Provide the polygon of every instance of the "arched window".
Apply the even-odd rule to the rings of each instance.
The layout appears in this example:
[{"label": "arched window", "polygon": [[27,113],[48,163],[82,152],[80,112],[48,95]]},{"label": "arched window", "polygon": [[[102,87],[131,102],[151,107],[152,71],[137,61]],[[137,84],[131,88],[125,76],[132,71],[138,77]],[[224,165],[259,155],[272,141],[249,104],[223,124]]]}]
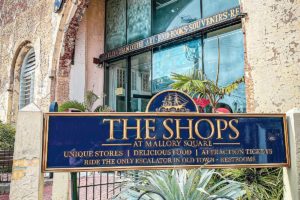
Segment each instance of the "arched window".
[{"label": "arched window", "polygon": [[35,53],[33,48],[31,48],[24,58],[21,69],[20,84],[20,89],[19,108],[21,109],[32,102],[34,97],[34,79],[36,64]]}]

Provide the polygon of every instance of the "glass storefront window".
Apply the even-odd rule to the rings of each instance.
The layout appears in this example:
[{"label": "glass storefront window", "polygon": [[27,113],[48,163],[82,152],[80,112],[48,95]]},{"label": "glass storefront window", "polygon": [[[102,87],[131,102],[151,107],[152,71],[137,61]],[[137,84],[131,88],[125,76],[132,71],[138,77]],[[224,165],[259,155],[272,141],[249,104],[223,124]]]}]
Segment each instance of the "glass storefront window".
[{"label": "glass storefront window", "polygon": [[154,0],[153,3],[153,34],[155,34],[170,30],[200,19],[201,15],[200,7],[200,0]]},{"label": "glass storefront window", "polygon": [[151,52],[147,52],[145,53],[131,57],[131,90],[131,111],[134,112],[141,111],[139,112],[144,112],[148,103],[148,102],[152,96],[151,91]]},{"label": "glass storefront window", "polygon": [[169,47],[163,48],[159,48],[153,52],[153,70],[152,93],[156,93],[162,90],[169,89],[172,82],[171,78],[171,74],[174,73],[185,74],[190,72],[194,69],[201,69],[202,57],[201,39],[197,39],[190,41],[186,42]]},{"label": "glass storefront window", "polygon": [[[166,89],[170,89],[173,82],[171,78],[172,73],[185,74],[190,73],[196,69],[202,69],[207,79],[215,81],[218,69],[218,62],[220,62],[218,85],[221,87],[228,85],[240,78],[244,75],[244,47],[243,34],[241,30],[241,25],[236,25],[228,24],[227,28],[221,28],[218,30],[200,35],[188,36],[170,44],[164,44],[158,47],[153,45],[152,52],[146,52],[135,56],[128,54],[126,59],[117,61],[109,64],[109,82],[108,86],[109,100],[110,105],[117,111],[143,112],[150,98],[156,93]],[[171,30],[190,23],[199,19],[208,17],[239,5],[239,0],[145,0],[107,0],[106,21],[106,51],[112,50],[159,33]],[[233,112],[246,112],[246,106],[245,83],[243,83],[229,95],[224,97],[220,102],[223,106],[229,106]]]},{"label": "glass storefront window", "polygon": [[[207,37],[204,41],[204,69],[208,79],[215,81],[217,76],[218,60],[218,56],[220,52],[220,59],[219,82],[218,86],[226,86],[230,84],[244,75],[244,47],[243,34],[239,24],[228,28],[222,29],[218,31],[207,34]],[[226,97],[219,102],[225,103],[230,106],[233,112],[246,112],[246,106],[245,83],[239,85],[238,89],[237,89],[230,94],[230,96],[224,96]]]},{"label": "glass storefront window", "polygon": [[106,50],[108,51],[117,48],[126,44],[126,0],[109,0],[107,1],[107,5],[106,26]]},{"label": "glass storefront window", "polygon": [[127,21],[127,43],[131,43],[135,41],[143,39],[150,36],[151,34],[151,0],[128,0]]},{"label": "glass storefront window", "polygon": [[136,41],[141,40],[156,34],[171,30],[195,21],[201,18],[205,18],[231,8],[235,7],[239,5],[239,0],[163,0],[107,0],[106,13],[106,51],[109,51],[125,45],[130,44]]},{"label": "glass storefront window", "polygon": [[[122,111],[141,112],[145,111],[148,102],[154,94],[163,90],[172,88],[169,86],[174,82],[171,78],[172,73],[185,74],[190,73],[196,69],[204,70],[207,79],[215,82],[218,74],[218,63],[220,63],[219,67],[218,86],[222,87],[227,86],[239,79],[244,75],[244,46],[243,35],[240,24],[239,24],[208,33],[204,37],[202,46],[202,39],[194,39],[170,45],[170,44],[154,49],[153,52],[146,52],[135,56],[131,56],[127,59],[115,62],[109,64],[109,74],[110,78],[109,87],[109,101],[111,106],[118,111]],[[227,95],[219,101],[222,107],[229,108],[234,112],[246,112],[246,103],[245,84],[243,83],[229,95]],[[128,70],[130,73],[130,90],[128,90],[127,84]],[[127,71],[127,60],[130,65]]]},{"label": "glass storefront window", "polygon": [[111,77],[109,81],[109,104],[112,108],[118,112],[125,112],[126,110],[126,98],[127,78],[127,61],[125,60],[121,60],[109,64],[109,77]]},{"label": "glass storefront window", "polygon": [[202,0],[203,12],[203,18],[208,17],[221,12],[228,9],[235,7],[239,5],[239,0]]}]

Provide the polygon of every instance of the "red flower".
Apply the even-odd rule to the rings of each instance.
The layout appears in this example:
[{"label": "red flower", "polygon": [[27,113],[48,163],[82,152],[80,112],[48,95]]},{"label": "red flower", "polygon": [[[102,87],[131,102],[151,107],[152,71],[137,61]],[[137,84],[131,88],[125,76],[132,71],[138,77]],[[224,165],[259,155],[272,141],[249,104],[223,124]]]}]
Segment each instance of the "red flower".
[{"label": "red flower", "polygon": [[197,105],[201,107],[202,108],[204,108],[211,103],[210,102],[208,99],[202,98],[195,98],[193,99],[196,104]]},{"label": "red flower", "polygon": [[216,111],[216,113],[230,113],[230,111],[226,108],[217,108]]}]

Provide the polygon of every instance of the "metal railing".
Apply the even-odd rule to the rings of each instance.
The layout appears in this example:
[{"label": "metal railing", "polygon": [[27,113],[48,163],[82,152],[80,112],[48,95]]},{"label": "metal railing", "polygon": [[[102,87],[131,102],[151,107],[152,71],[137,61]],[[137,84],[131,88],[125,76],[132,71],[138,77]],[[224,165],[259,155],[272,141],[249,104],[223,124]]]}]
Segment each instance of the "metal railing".
[{"label": "metal railing", "polygon": [[0,150],[0,183],[9,183],[11,180],[12,167],[13,161],[13,150]]},{"label": "metal railing", "polygon": [[121,176],[122,178],[124,172],[80,172],[78,173],[77,174],[77,199],[84,200],[99,200],[110,199],[116,195],[121,191],[122,187],[122,183]]}]

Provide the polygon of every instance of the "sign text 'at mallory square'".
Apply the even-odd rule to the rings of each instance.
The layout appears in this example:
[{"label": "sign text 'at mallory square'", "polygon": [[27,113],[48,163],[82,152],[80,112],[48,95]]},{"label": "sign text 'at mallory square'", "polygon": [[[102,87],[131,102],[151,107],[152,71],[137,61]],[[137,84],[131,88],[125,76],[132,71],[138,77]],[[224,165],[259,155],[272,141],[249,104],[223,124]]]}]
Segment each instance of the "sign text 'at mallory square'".
[{"label": "sign text 'at mallory square'", "polygon": [[185,93],[172,90],[167,90],[156,95],[150,100],[145,113],[45,113],[45,120],[43,146],[43,172],[100,171],[151,169],[196,168],[196,167],[213,168],[242,167],[286,167],[290,166],[286,118],[284,114],[208,114],[198,113],[198,109],[193,100]]}]

